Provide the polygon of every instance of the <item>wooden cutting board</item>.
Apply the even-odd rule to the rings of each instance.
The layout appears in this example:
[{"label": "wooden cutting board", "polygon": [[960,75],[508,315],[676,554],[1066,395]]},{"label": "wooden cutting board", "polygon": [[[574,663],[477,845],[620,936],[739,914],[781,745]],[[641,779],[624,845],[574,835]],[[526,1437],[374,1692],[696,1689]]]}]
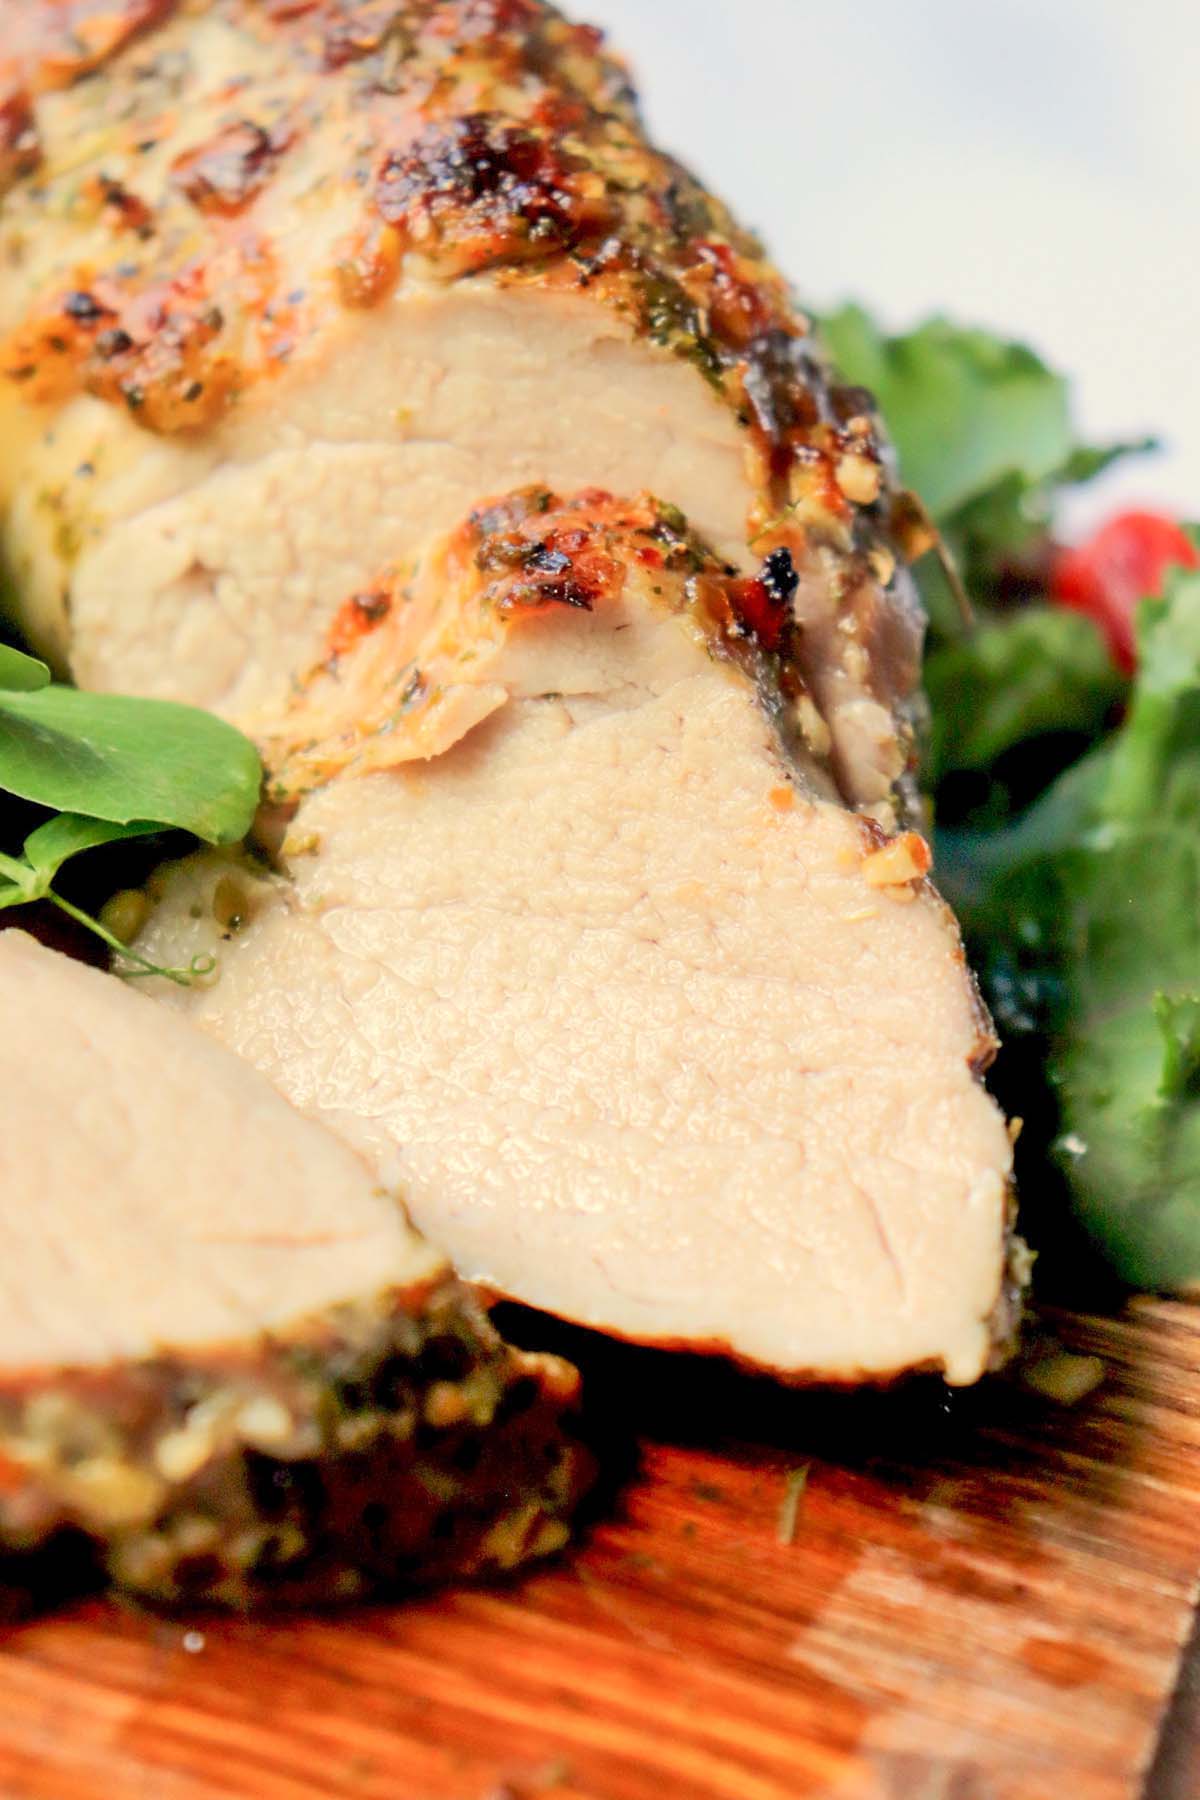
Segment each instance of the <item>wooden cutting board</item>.
[{"label": "wooden cutting board", "polygon": [[204,1619],[170,1622],[100,1600],[8,1632],[0,1643],[0,1796],[13,1800],[715,1800],[1198,1800],[1197,1689],[1186,1662],[1200,1575],[1200,1308],[1142,1300],[1118,1318],[1061,1316],[1053,1324],[1071,1351],[1104,1359],[1103,1383],[1070,1409],[1001,1383],[948,1401],[935,1389],[846,1398],[790,1394],[701,1365],[595,1345],[586,1350],[592,1386],[637,1436],[640,1464],[610,1496],[580,1554],[503,1591],[463,1591],[410,1605],[269,1622]]}]

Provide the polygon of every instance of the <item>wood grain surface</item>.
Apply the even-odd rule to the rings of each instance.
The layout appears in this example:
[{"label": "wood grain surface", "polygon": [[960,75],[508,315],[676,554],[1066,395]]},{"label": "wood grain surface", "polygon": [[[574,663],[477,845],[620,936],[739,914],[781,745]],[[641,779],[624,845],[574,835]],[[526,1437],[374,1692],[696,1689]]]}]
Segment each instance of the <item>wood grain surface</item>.
[{"label": "wood grain surface", "polygon": [[1003,1382],[949,1400],[932,1386],[889,1395],[827,1397],[784,1393],[705,1365],[593,1344],[582,1346],[593,1394],[603,1394],[615,1458],[637,1461],[598,1512],[580,1553],[518,1584],[321,1617],[168,1621],[99,1599],[8,1631],[0,1642],[0,1794],[7,1800],[702,1800],[1193,1800],[1200,1795],[1196,1678],[1184,1669],[1200,1574],[1200,1308],[1141,1300],[1119,1317],[1057,1316],[1053,1326],[1071,1350],[1104,1359],[1104,1382],[1070,1409]]}]

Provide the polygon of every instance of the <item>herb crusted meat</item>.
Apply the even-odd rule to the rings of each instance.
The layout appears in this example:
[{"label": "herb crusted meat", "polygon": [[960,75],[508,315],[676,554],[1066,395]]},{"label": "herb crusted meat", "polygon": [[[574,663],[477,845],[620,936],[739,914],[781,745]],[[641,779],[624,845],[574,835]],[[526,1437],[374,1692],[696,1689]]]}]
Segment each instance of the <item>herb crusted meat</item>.
[{"label": "herb crusted meat", "polygon": [[298,1105],[340,1133],[407,1194],[415,1219],[482,1286],[635,1340],[713,1348],[793,1379],[878,1379],[923,1366],[969,1383],[990,1363],[1004,1330],[1009,1136],[978,1076],[993,1047],[950,914],[927,880],[928,850],[915,832],[893,838],[846,808],[795,719],[810,700],[795,662],[791,560],[775,552],[757,578],[734,576],[656,501],[527,491],[480,509],[455,533],[350,602],[269,747],[274,797],[289,817],[276,873],[208,854],[159,873],[143,952],[171,963],[216,951],[217,980],[162,996],[263,1069]]},{"label": "herb crusted meat", "polygon": [[798,651],[843,795],[892,823],[912,765],[910,703],[919,670],[920,619],[896,546],[887,463],[867,397],[832,380],[781,277],[718,201],[645,140],[626,74],[593,31],[532,0],[0,0],[7,65],[7,193],[0,210],[0,507],[25,625],[83,684],[194,700],[257,730],[317,654],[343,598],[485,496],[525,484],[657,493],[679,506],[721,556],[740,565],[785,544],[800,576],[791,605],[804,628]]},{"label": "herb crusted meat", "polygon": [[1004,1336],[1010,1143],[978,1077],[993,1048],[951,918],[931,885],[912,776],[922,622],[904,561],[917,539],[868,395],[836,381],[779,274],[718,201],[646,141],[624,71],[593,32],[530,0],[38,0],[9,69],[8,191],[0,217],[0,528],[30,634],[84,685],[192,700],[233,718],[263,748],[274,811],[262,832],[275,866],[202,856],[160,876],[144,950],[169,963],[218,947],[218,979],[172,998],[404,1189],[417,1218],[479,1284],[639,1340],[711,1346],[791,1378],[883,1378],[920,1366],[975,1380]]},{"label": "herb crusted meat", "polygon": [[261,1077],[164,1009],[12,930],[0,934],[0,998],[14,1028],[4,1034],[2,1085],[11,1116],[4,1134],[0,1333],[0,1604],[79,1564],[72,1545],[119,1584],[156,1600],[229,1603],[351,1598],[375,1588],[508,1568],[561,1546],[589,1464],[571,1429],[578,1377],[557,1358],[524,1356],[502,1344],[472,1299],[350,1151],[288,1107]]}]

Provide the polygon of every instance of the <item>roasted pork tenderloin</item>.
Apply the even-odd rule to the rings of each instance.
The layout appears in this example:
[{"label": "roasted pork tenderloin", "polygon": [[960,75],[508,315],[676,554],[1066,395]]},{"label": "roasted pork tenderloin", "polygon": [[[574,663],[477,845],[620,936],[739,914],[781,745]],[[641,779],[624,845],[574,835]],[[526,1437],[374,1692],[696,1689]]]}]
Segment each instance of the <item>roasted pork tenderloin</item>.
[{"label": "roasted pork tenderloin", "polygon": [[916,1366],[974,1380],[1006,1332],[1007,1135],[977,1078],[993,1049],[951,919],[928,881],[913,770],[922,622],[904,561],[923,540],[913,507],[895,491],[870,398],[832,375],[780,276],[717,200],[646,141],[624,71],[593,33],[534,0],[8,0],[8,93],[0,101],[0,539],[26,630],[84,685],[194,700],[236,720],[264,747],[279,820],[272,868],[201,857],[163,878],[146,945],[175,961],[217,940],[217,981],[175,1000],[406,1188],[419,1221],[484,1285],[640,1340],[714,1346],[792,1378],[882,1378]]},{"label": "roasted pork tenderloin", "polygon": [[81,1566],[155,1601],[233,1604],[351,1598],[373,1589],[506,1569],[561,1547],[589,1465],[574,1435],[575,1371],[555,1358],[521,1355],[505,1346],[447,1267],[348,1148],[286,1105],[265,1080],[199,1032],[119,983],[8,930],[0,934],[0,1004],[6,1017],[0,1073],[8,1120],[2,1143],[0,1305],[0,1607],[18,1606]]},{"label": "roasted pork tenderloin", "polygon": [[782,548],[755,578],[736,576],[657,502],[527,490],[477,510],[458,530],[349,600],[266,745],[282,840],[275,866],[206,853],[159,872],[142,952],[172,963],[215,952],[216,978],[161,997],[262,1070],[292,1101],[361,1151],[383,1183],[402,1185],[416,1222],[482,1287],[635,1341],[715,1350],[793,1380],[883,1379],[918,1368],[970,1383],[994,1360],[1010,1326],[1006,1272],[1010,1137],[980,1078],[994,1048],[951,915],[927,879],[928,848],[915,831],[893,837],[844,807],[797,650],[801,635],[789,605],[798,575]]},{"label": "roasted pork tenderloin", "polygon": [[196,701],[258,732],[321,652],[336,608],[382,566],[456,523],[479,497],[525,484],[659,493],[679,506],[723,559],[747,568],[777,545],[789,549],[799,576],[791,606],[803,629],[797,648],[842,795],[892,825],[911,797],[913,703],[922,623],[897,552],[907,546],[868,397],[831,377],[781,277],[718,201],[645,139],[626,74],[593,32],[530,0],[0,0],[7,73],[0,118],[0,540],[25,628],[80,684]]}]

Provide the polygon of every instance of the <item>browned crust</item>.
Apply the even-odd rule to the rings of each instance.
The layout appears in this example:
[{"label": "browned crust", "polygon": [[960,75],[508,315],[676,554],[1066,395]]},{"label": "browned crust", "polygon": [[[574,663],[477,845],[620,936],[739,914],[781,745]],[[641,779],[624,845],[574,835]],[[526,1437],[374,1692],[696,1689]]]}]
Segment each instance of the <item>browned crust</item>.
[{"label": "browned crust", "polygon": [[527,1356],[504,1345],[461,1285],[450,1281],[341,1306],[254,1342],[175,1352],[108,1368],[23,1372],[0,1381],[0,1549],[9,1588],[34,1587],[55,1543],[87,1541],[92,1559],[114,1582],[160,1602],[249,1606],[352,1598],[382,1587],[425,1585],[445,1578],[502,1571],[562,1547],[572,1511],[591,1479],[590,1460],[574,1435],[578,1377],[558,1358]]},{"label": "browned crust", "polygon": [[[617,310],[639,334],[692,361],[737,415],[756,448],[761,530],[784,508],[801,505],[844,532],[869,512],[871,537],[888,536],[884,458],[867,396],[833,383],[787,287],[758,244],[684,168],[646,143],[623,66],[602,52],[599,32],[570,24],[540,0],[208,0],[249,34],[290,39],[307,72],[305,93],[288,123],[253,116],[253,95],[217,137],[188,148],[177,162],[174,181],[132,276],[127,246],[115,245],[110,267],[80,272],[76,288],[46,294],[0,360],[4,371],[45,395],[49,361],[57,384],[76,383],[109,399],[129,400],[127,388],[113,386],[63,307],[66,294],[124,280],[130,296],[196,285],[201,276],[191,251],[183,264],[171,244],[189,234],[170,230],[173,203],[227,213],[246,209],[317,118],[347,117],[345,176],[363,189],[362,229],[343,249],[345,296],[358,304],[382,298],[410,255],[418,255],[450,280],[490,269],[509,279],[587,292]],[[37,29],[24,64],[25,87],[62,83],[111,61],[173,10],[171,0],[36,0]],[[195,413],[154,405],[155,364],[172,362],[153,342],[172,327],[145,309],[133,336],[145,363],[136,416],[152,429],[172,431],[210,422],[219,405]],[[270,285],[232,272],[226,293],[206,297],[226,313],[260,317],[281,298]],[[267,365],[244,355],[220,405]],[[854,482],[838,474],[848,456],[856,460]]]},{"label": "browned crust", "polygon": [[[808,692],[800,660],[800,636],[790,605],[798,576],[788,548],[779,545],[764,561],[758,575],[741,578],[692,533],[681,511],[645,494],[628,501],[592,488],[565,498],[535,485],[478,504],[446,544],[443,589],[452,598],[455,626],[477,615],[481,638],[500,620],[507,631],[536,629],[539,621],[563,607],[593,613],[621,595],[631,566],[643,572],[662,605],[685,611],[704,635],[713,654],[732,664],[750,681],[792,767],[806,778],[817,775],[829,793],[837,791],[830,758],[803,743],[796,706]],[[353,720],[331,740],[297,742],[284,719],[277,739],[263,745],[271,801],[288,804],[309,787],[354,768],[358,747],[372,744],[402,721],[419,726],[422,708],[439,700],[448,671],[405,661],[414,648],[405,638],[391,679],[384,683],[377,711],[356,694]],[[353,593],[333,617],[322,661],[296,686],[290,712],[303,722],[314,688],[339,682],[354,652],[404,614],[405,574],[387,570],[367,590]],[[884,841],[878,827],[865,820],[862,827]]]},{"label": "browned crust", "polygon": [[[623,65],[604,52],[598,31],[569,23],[543,0],[206,0],[243,33],[283,50],[282,66],[296,69],[284,96],[238,93],[219,135],[183,148],[165,192],[138,223],[136,252],[121,208],[106,207],[114,227],[111,258],[40,294],[0,348],[0,373],[34,404],[54,404],[79,387],[129,411],[141,426],[166,434],[212,427],[248,386],[303,358],[323,332],[336,328],[337,301],[286,287],[286,266],[259,201],[316,125],[329,134],[331,177],[353,196],[359,219],[331,255],[332,290],[347,308],[378,305],[412,262],[447,283],[487,274],[496,282],[588,296],[615,312],[635,336],[693,364],[743,430],[752,495],[746,537],[761,556],[786,550],[800,567],[836,563],[837,631],[820,631],[796,652],[816,693],[821,666],[836,654],[863,658],[869,690],[894,716],[904,769],[896,786],[901,812],[916,808],[913,708],[919,676],[919,618],[903,559],[889,456],[868,394],[837,383],[785,281],[755,240],[683,167],[647,144]],[[120,47],[170,11],[169,0],[131,0],[104,8],[124,21],[107,51],[114,79],[137,66]],[[55,55],[64,17],[62,0],[37,0],[42,64]],[[851,804],[863,800],[834,746],[834,773]],[[206,251],[196,254],[196,223],[208,215]],[[154,35],[136,38],[139,58],[153,51]]]}]

